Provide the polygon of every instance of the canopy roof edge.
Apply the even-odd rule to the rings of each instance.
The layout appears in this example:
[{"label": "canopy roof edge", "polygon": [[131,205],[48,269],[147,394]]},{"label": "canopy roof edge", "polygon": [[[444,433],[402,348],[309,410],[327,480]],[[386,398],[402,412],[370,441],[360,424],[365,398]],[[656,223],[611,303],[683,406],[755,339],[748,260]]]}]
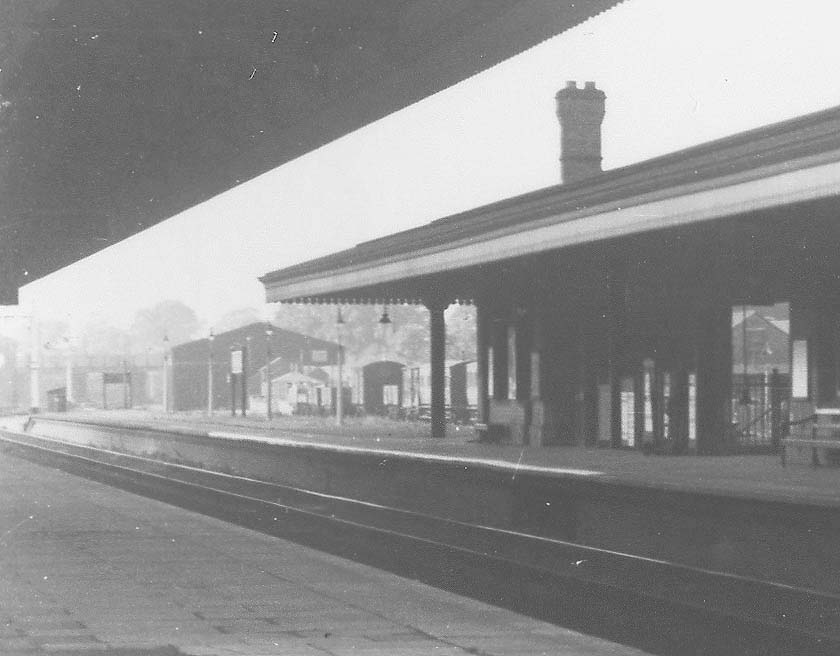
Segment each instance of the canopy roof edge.
[{"label": "canopy roof edge", "polygon": [[555,186],[447,217],[422,226],[360,244],[353,248],[261,276],[269,303],[293,299],[354,297],[361,290],[375,290],[383,297],[400,295],[400,290],[422,288],[421,282],[431,276],[589,242],[624,237],[657,229],[685,225],[750,211],[840,194],[840,106],[611,171],[578,183]]}]

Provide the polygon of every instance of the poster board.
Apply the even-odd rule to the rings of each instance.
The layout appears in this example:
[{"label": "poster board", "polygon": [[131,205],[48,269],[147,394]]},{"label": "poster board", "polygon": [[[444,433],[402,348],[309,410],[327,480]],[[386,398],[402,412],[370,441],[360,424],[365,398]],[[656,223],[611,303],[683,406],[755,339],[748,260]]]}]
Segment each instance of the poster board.
[{"label": "poster board", "polygon": [[231,352],[231,369],[230,373],[234,375],[241,375],[243,372],[243,349],[232,349]]},{"label": "poster board", "polygon": [[808,363],[807,340],[794,340],[792,344],[791,373],[791,390],[793,398],[808,398]]}]

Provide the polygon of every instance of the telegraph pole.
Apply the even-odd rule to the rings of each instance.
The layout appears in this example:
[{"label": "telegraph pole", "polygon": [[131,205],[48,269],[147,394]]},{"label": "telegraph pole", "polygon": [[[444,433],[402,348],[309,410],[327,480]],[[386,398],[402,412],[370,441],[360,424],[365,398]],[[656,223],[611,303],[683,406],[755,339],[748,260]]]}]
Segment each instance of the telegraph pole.
[{"label": "telegraph pole", "polygon": [[271,369],[272,352],[271,345],[271,338],[273,334],[273,330],[270,326],[265,330],[266,338],[266,376],[267,390],[266,394],[267,400],[267,408],[266,415],[269,422],[272,418],[272,392]]},{"label": "telegraph pole", "polygon": [[39,322],[33,309],[30,319],[30,332],[31,340],[30,363],[30,412],[33,414],[38,413],[40,409],[40,361],[41,351]]},{"label": "telegraph pole", "polygon": [[208,340],[208,389],[207,412],[208,416],[212,416],[213,410],[213,345],[214,335],[211,328]]},{"label": "telegraph pole", "polygon": [[163,367],[162,384],[163,410],[164,414],[169,413],[169,341],[168,334],[165,334],[163,340]]},{"label": "telegraph pole", "polygon": [[337,314],[336,323],[338,348],[337,359],[337,378],[336,419],[336,425],[341,426],[343,422],[343,360],[342,337],[342,333],[344,322],[339,308]]}]

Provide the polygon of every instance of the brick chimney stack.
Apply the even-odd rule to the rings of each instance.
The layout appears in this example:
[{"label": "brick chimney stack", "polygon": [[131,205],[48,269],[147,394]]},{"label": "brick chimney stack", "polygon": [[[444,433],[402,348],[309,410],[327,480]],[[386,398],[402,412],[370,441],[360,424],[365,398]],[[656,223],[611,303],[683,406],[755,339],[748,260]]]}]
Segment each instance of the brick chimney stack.
[{"label": "brick chimney stack", "polygon": [[579,89],[575,81],[570,81],[556,94],[557,114],[561,128],[561,183],[567,184],[595,176],[601,172],[601,125],[605,111],[605,93],[595,87],[595,82],[586,82],[583,89]]}]

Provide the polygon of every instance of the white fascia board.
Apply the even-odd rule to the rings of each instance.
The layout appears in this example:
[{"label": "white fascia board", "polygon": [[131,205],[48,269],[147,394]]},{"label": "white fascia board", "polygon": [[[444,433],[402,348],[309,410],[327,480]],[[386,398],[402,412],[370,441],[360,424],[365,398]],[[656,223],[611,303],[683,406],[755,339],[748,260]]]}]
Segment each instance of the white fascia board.
[{"label": "white fascia board", "polygon": [[266,283],[267,302],[276,302],[293,298],[333,294],[348,290],[468,267],[597,241],[697,223],[753,211],[840,195],[840,152],[832,161],[815,166],[786,171],[723,186],[689,191],[654,200],[628,199],[619,206],[600,206],[543,218],[534,226],[518,226],[513,230],[482,235],[477,239],[460,241],[403,255],[394,256],[329,273],[316,274],[288,282]]}]

